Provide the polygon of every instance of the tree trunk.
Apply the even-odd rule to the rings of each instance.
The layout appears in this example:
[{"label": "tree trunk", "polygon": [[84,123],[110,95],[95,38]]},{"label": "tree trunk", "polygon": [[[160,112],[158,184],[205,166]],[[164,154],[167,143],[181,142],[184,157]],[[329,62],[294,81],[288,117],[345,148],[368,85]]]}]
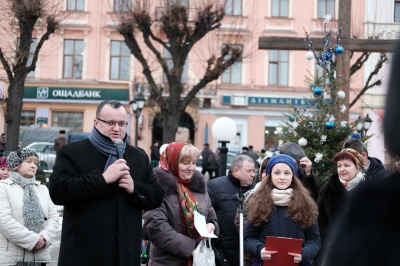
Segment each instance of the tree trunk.
[{"label": "tree trunk", "polygon": [[[15,73],[14,80],[10,84],[8,88],[8,95],[7,102],[5,119],[7,124],[6,137],[7,141],[6,142],[5,151],[14,151],[18,149],[19,145],[19,132],[20,128],[21,114],[23,103],[22,98],[23,100],[24,88],[24,73]],[[15,137],[9,137],[13,135]]]}]

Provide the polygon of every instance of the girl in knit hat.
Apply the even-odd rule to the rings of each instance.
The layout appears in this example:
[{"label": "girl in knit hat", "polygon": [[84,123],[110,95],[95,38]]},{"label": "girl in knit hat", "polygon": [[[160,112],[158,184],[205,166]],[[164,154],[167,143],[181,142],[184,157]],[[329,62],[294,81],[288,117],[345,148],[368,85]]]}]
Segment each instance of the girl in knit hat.
[{"label": "girl in knit hat", "polygon": [[318,252],[320,247],[320,238],[317,223],[317,205],[310,195],[308,191],[297,177],[298,171],[296,161],[288,155],[281,154],[273,156],[269,160],[266,169],[267,176],[262,181],[255,193],[251,198],[249,202],[250,207],[248,215],[249,222],[245,232],[244,240],[244,245],[246,250],[252,253],[253,257],[253,265],[263,265],[264,261],[270,260],[278,251],[265,251],[265,245],[266,236],[273,236],[303,239],[301,253],[288,253],[292,257],[294,263],[301,265],[308,265],[313,258]]},{"label": "girl in knit hat", "polygon": [[51,262],[50,251],[50,246],[56,237],[59,227],[57,210],[50,198],[48,189],[34,178],[38,167],[39,157],[34,149],[25,148],[10,153],[7,159],[8,166],[12,171],[9,178],[4,180],[0,180],[0,265],[17,265],[17,262],[34,262],[44,264]]},{"label": "girl in knit hat", "polygon": [[7,161],[7,157],[3,156],[1,157],[0,158],[0,179],[7,179],[9,177],[10,173],[10,172]]},{"label": "girl in knit hat", "polygon": [[322,265],[324,254],[330,241],[327,236],[331,233],[332,226],[340,213],[341,214],[348,207],[349,193],[364,180],[363,169],[363,159],[360,153],[353,149],[349,148],[345,148],[335,155],[333,159],[337,164],[337,174],[333,174],[325,185],[321,187],[317,203],[319,211],[318,220],[318,224],[321,234],[322,246],[317,258],[318,265]]}]

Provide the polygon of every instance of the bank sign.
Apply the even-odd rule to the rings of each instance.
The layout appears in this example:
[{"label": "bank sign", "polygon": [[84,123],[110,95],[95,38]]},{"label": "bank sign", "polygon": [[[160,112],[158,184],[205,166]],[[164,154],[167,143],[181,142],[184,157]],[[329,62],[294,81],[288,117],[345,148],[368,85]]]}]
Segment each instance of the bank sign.
[{"label": "bank sign", "polygon": [[87,88],[72,88],[50,87],[25,87],[23,99],[48,100],[62,100],[85,101],[91,100],[94,101],[112,100],[123,101],[129,101],[129,89],[109,89]]}]

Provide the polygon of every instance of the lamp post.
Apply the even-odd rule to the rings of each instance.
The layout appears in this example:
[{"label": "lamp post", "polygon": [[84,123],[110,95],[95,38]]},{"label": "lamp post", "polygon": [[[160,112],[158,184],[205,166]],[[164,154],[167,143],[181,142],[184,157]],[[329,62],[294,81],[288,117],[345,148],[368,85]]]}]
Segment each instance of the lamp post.
[{"label": "lamp post", "polygon": [[135,145],[137,148],[138,144],[138,121],[146,99],[144,97],[142,93],[139,93],[139,94],[135,96],[133,100],[130,101],[130,105],[133,113],[134,113],[135,117]]},{"label": "lamp post", "polygon": [[220,151],[220,157],[219,176],[225,176],[226,174],[227,155],[228,149],[226,145],[228,143],[236,136],[237,132],[237,127],[235,122],[231,118],[225,117],[220,117],[213,123],[212,128],[212,133],[215,139],[221,144]]},{"label": "lamp post", "polygon": [[369,116],[368,113],[364,119],[363,118],[362,120],[360,115],[359,117],[356,122],[357,122],[356,129],[357,127],[357,132],[360,134],[361,138],[364,138],[371,125],[373,121],[372,120]]}]

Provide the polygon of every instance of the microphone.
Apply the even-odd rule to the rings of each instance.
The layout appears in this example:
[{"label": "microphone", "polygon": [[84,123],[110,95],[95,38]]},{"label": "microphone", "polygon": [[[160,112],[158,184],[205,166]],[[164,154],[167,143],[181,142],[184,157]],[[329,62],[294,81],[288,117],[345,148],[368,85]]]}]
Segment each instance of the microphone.
[{"label": "microphone", "polygon": [[124,151],[123,144],[123,140],[121,139],[116,139],[115,142],[117,153],[118,159],[123,159]]}]

